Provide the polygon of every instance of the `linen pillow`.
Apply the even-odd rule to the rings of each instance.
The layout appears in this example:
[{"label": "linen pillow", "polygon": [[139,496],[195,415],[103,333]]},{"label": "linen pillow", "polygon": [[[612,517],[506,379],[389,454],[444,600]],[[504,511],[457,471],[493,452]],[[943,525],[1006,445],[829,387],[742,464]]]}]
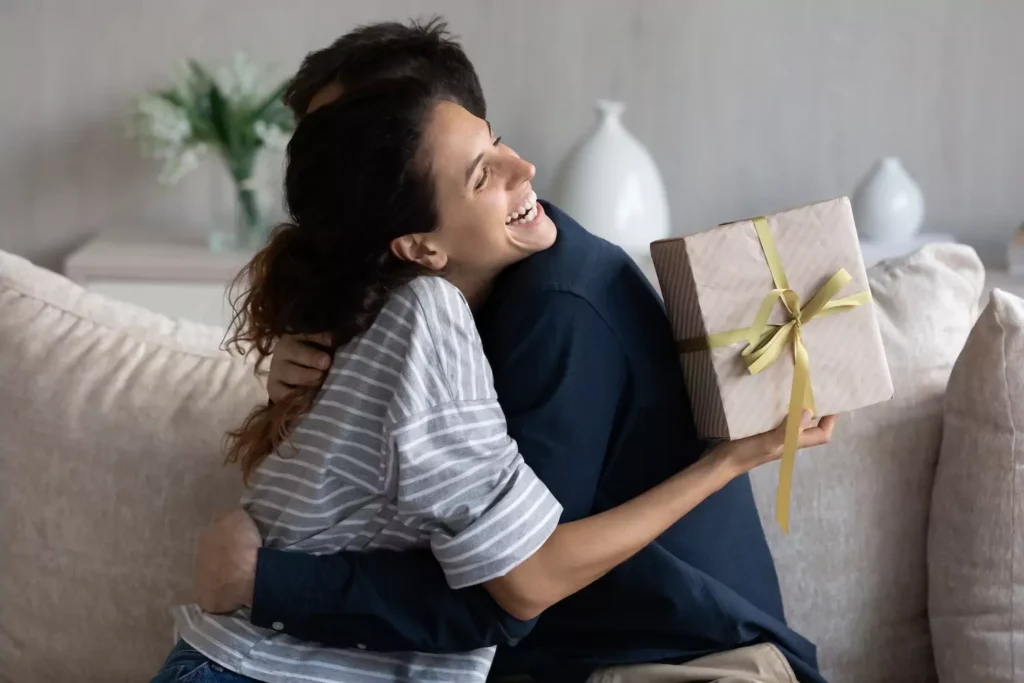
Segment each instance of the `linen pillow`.
[{"label": "linen pillow", "polygon": [[221,330],[169,319],[92,294],[54,273],[36,267],[21,258],[0,252],[0,587],[0,680],[38,683],[148,681],[172,646],[172,625],[166,608],[189,597],[195,537],[217,510],[237,504],[240,488],[239,470],[222,466],[222,434],[266,395],[246,364],[220,350]]},{"label": "linen pillow", "polygon": [[932,502],[929,548],[929,611],[939,680],[945,683],[1007,683],[1024,679],[1024,300],[996,289],[974,328],[952,372],[944,406],[944,431]]},{"label": "linen pillow", "polygon": [[926,544],[933,478],[942,433],[942,400],[949,374],[976,317],[985,272],[977,256],[968,246],[934,245],[907,257],[878,264],[867,272],[895,392],[892,401],[841,415],[831,444],[799,454],[793,481],[790,536],[783,536],[773,518],[778,466],[762,467],[753,474],[759,509],[774,556],[791,625],[818,645],[821,670],[831,683],[918,683],[935,679],[927,613]]}]

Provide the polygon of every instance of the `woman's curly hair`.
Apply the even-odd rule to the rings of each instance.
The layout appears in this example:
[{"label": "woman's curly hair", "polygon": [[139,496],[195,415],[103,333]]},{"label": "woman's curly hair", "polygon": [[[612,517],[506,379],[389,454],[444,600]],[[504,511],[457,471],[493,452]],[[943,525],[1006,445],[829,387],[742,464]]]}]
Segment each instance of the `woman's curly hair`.
[{"label": "woman's curly hair", "polygon": [[[403,235],[430,232],[437,226],[434,184],[423,148],[424,132],[437,102],[458,100],[438,85],[406,76],[354,91],[304,117],[288,146],[285,194],[291,221],[276,228],[269,241],[237,277],[235,287],[244,290],[233,302],[235,313],[230,342],[236,349],[257,354],[257,368],[272,353],[275,340],[286,334],[330,332],[332,353],[371,327],[391,291],[422,273],[420,268],[393,255],[390,242]],[[255,408],[238,429],[229,433],[228,461],[240,463],[245,480],[285,437],[296,420],[309,410],[319,390],[315,387],[298,387],[284,400]]]}]

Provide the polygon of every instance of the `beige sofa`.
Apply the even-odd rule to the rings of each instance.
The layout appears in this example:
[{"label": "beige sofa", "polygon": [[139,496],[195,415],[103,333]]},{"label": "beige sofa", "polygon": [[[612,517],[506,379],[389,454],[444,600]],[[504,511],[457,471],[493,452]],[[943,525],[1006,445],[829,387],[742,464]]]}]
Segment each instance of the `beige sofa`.
[{"label": "beige sofa", "polygon": [[[791,535],[782,537],[772,519],[776,470],[764,467],[754,479],[792,624],[818,643],[823,672],[835,682],[1024,681],[1024,529],[1024,439],[1024,356],[1024,303],[999,293],[993,297],[952,377],[943,440],[944,400],[952,368],[974,325],[983,293],[983,271],[975,253],[964,247],[940,246],[870,269],[871,283],[897,395],[892,402],[844,416],[832,446],[801,455],[795,475]],[[246,363],[220,350],[223,331],[163,317],[88,293],[59,276],[0,252],[0,683],[147,681],[172,643],[167,605],[188,598],[193,545],[198,531],[218,509],[233,505],[240,492],[239,475],[221,464],[221,437],[264,393]]]}]

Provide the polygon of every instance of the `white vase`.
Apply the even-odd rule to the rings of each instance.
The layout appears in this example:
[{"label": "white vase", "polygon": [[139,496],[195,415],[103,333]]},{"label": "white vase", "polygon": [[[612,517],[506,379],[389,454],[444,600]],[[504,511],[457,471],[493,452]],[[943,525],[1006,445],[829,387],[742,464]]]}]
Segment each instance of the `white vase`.
[{"label": "white vase", "polygon": [[553,201],[589,231],[624,248],[645,270],[649,270],[649,242],[670,236],[668,203],[665,187],[653,159],[643,145],[626,130],[621,121],[624,104],[600,99],[596,104],[597,122],[591,132],[575,146],[560,168],[554,184]]},{"label": "white vase", "polygon": [[922,224],[925,210],[923,196],[919,186],[906,171],[898,158],[888,157],[877,162],[857,186],[852,199],[852,207],[858,231],[866,239],[878,242],[904,242],[914,238]]}]

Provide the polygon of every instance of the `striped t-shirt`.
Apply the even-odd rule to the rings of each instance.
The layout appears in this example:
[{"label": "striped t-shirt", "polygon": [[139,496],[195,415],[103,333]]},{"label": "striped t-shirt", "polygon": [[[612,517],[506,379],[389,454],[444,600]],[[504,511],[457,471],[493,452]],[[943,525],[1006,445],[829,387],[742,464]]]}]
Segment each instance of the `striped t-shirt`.
[{"label": "striped t-shirt", "polygon": [[[336,352],[334,365],[310,412],[297,422],[288,440],[255,471],[243,503],[260,529],[265,546],[320,555],[345,550],[431,548],[453,589],[473,585],[504,575],[535,552],[554,531],[562,508],[523,460],[509,435],[470,309],[458,289],[440,277],[421,277],[393,293],[370,329]],[[484,682],[494,654],[493,647],[460,654],[384,653],[324,647],[250,624],[246,610],[230,615],[209,615],[193,604],[174,608],[175,622],[181,637],[212,660],[233,671],[269,683],[308,681],[359,683],[398,681]]]}]

